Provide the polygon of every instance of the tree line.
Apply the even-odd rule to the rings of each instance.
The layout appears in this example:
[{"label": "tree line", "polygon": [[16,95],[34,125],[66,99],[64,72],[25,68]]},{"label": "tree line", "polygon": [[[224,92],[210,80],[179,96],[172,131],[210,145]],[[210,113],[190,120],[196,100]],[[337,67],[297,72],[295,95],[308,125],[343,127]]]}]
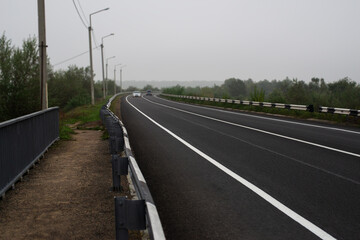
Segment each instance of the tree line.
[{"label": "tree line", "polygon": [[[295,79],[274,80],[270,81],[266,80],[255,82],[251,79],[245,80],[232,78],[224,81],[223,85],[210,87],[183,87],[179,85],[169,88],[161,89],[166,93],[181,95],[187,95],[246,100],[299,104],[312,104],[316,107],[320,105],[327,106],[360,109],[360,85],[348,78],[344,78],[332,83],[327,83],[321,78],[312,78],[309,83]],[[3,34],[0,38],[0,122],[41,110],[40,97],[39,62],[37,41],[34,36],[24,40],[21,47],[14,47],[11,41]],[[69,66],[67,70],[54,71],[48,59],[48,93],[49,107],[58,106],[65,111],[78,106],[91,103],[90,88],[90,71],[88,67]],[[100,100],[103,96],[103,87],[102,82],[94,82],[94,89],[95,98]],[[108,80],[108,94],[113,95],[114,81]],[[147,85],[142,89],[156,91],[160,89]],[[126,91],[133,91],[138,89],[130,86]],[[120,88],[116,86],[118,93]]]},{"label": "tree line", "polygon": [[180,95],[185,95],[231,99],[258,101],[263,102],[299,104],[309,105],[313,103],[314,107],[322,106],[357,109],[360,109],[360,84],[359,84],[347,77],[332,83],[326,83],[324,79],[313,77],[309,83],[301,80],[295,79],[274,80],[270,81],[266,80],[255,82],[252,79],[244,80],[233,78],[225,80],[223,84],[219,86],[215,85],[212,87],[184,87],[179,85],[172,87],[163,89],[164,93]]},{"label": "tree line", "polygon": [[[36,37],[30,37],[24,40],[21,47],[17,47],[13,46],[11,40],[6,38],[4,33],[0,38],[0,122],[41,110],[40,97],[39,57]],[[62,70],[54,71],[48,59],[48,103],[49,107],[58,106],[63,110],[69,110],[77,106],[91,103],[90,86],[90,71],[89,67],[84,68],[73,65],[69,66],[67,70]],[[94,82],[94,94],[96,99],[103,98],[103,86],[102,82]],[[108,83],[109,94],[113,94],[114,85],[114,81],[109,80]],[[117,85],[117,91],[121,90]]]}]

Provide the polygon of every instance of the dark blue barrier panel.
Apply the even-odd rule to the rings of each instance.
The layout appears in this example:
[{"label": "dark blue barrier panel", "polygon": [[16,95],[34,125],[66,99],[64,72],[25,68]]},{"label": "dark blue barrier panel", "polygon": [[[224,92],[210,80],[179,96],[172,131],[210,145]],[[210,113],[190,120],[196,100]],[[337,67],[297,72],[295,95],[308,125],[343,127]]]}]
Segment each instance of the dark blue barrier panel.
[{"label": "dark blue barrier panel", "polygon": [[4,122],[0,123],[0,197],[4,194],[41,156],[59,137],[59,110],[56,106],[55,108],[51,108]]}]

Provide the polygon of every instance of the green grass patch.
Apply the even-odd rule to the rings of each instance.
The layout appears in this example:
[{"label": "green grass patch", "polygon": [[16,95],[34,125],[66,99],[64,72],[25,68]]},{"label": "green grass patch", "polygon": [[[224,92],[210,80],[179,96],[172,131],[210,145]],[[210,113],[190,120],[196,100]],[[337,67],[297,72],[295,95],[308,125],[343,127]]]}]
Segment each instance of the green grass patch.
[{"label": "green grass patch", "polygon": [[[60,131],[59,136],[60,134],[60,139],[65,140],[72,140],[71,134],[74,134],[74,130],[70,126],[75,124],[78,129],[104,130],[104,129],[100,122],[100,110],[103,105],[107,103],[109,98],[98,102],[94,105],[86,105],[78,107],[66,112],[60,111],[60,128],[59,126]],[[93,123],[95,124],[88,124]]]},{"label": "green grass patch", "polygon": [[188,99],[174,97],[162,96],[161,97],[171,100],[193,104],[197,104],[217,107],[247,111],[257,112],[287,116],[293,117],[301,119],[316,119],[329,121],[335,123],[347,124],[356,125],[360,128],[360,118],[358,117],[336,114],[327,113],[313,112],[294,110],[274,108],[257,106],[253,106],[238,104],[227,103],[207,101]]},{"label": "green grass patch", "polygon": [[74,134],[75,133],[73,129],[72,130],[69,126],[62,124],[60,124],[59,135],[60,139],[63,140],[70,140],[72,139],[71,134]]}]

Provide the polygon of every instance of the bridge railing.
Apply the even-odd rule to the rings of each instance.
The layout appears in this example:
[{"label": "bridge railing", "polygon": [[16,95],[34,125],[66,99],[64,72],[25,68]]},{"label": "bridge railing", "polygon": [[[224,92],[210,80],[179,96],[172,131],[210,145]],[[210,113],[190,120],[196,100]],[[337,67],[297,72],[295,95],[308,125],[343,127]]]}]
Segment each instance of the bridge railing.
[{"label": "bridge railing", "polygon": [[[120,175],[127,175],[130,171],[130,176],[135,188],[137,196],[139,200],[129,200],[122,197],[115,197],[116,235],[116,239],[128,239],[128,230],[148,230],[150,239],[157,240],[164,240],[165,237],[160,219],[155,205],[149,189],[145,180],[132,152],[126,128],[120,120],[110,109],[111,103],[119,94],[117,94],[110,99],[107,105],[104,105],[100,111],[100,116],[109,134],[109,142],[110,152],[112,155],[113,177],[113,188],[115,191],[121,189],[120,183],[121,181]],[[119,155],[123,152],[122,156]]]},{"label": "bridge railing", "polygon": [[24,174],[28,169],[34,165],[47,150],[59,137],[59,108],[54,107],[0,123],[0,196],[4,197],[6,191],[13,186]]}]

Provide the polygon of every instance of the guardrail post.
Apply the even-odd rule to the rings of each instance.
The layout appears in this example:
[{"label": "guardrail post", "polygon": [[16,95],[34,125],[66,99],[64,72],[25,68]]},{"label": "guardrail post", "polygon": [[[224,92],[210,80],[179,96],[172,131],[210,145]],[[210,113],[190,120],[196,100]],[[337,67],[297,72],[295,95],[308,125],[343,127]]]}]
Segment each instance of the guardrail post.
[{"label": "guardrail post", "polygon": [[115,213],[116,235],[116,240],[127,240],[129,236],[128,234],[128,230],[142,230],[146,229],[145,208],[145,200],[129,200],[124,197],[115,197]]},{"label": "guardrail post", "polygon": [[307,111],[312,112],[314,112],[314,106],[312,105],[308,105],[307,107]]},{"label": "guardrail post", "polygon": [[117,155],[112,155],[112,167],[113,183],[113,187],[112,187],[114,191],[120,191],[121,189],[121,175],[128,175],[128,158],[126,157],[121,157]]},{"label": "guardrail post", "polygon": [[358,110],[350,109],[350,115],[353,116],[358,116],[359,112]]}]

